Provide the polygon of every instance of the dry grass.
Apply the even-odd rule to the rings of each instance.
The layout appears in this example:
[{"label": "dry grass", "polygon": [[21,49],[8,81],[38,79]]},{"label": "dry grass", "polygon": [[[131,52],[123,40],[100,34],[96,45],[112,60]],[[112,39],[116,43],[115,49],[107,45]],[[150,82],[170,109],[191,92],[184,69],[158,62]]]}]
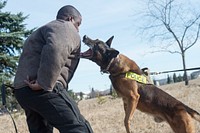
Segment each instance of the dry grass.
[{"label": "dry grass", "polygon": [[[110,97],[104,97],[100,99],[97,98],[95,99],[84,100],[79,102],[79,107],[82,113],[85,117],[90,123],[95,133],[126,133],[123,123],[124,115],[123,106],[121,98],[113,99]],[[164,90],[178,99],[187,105],[199,112],[200,112],[200,77],[199,79],[191,80],[189,86],[184,86],[184,83],[179,83],[168,85],[159,87]],[[131,127],[135,133],[173,133],[168,124],[164,122],[162,123],[155,123],[151,116],[141,112],[137,110],[134,114],[134,117],[131,123]],[[14,128],[11,119],[6,115],[0,117],[0,133],[14,133]],[[19,133],[26,133],[28,132],[26,124],[24,115],[15,114],[14,116],[17,126]],[[194,120],[196,127],[196,133],[200,133],[200,123]],[[56,129],[54,133],[59,133]],[[99,102],[99,100],[103,100],[103,102]]]}]

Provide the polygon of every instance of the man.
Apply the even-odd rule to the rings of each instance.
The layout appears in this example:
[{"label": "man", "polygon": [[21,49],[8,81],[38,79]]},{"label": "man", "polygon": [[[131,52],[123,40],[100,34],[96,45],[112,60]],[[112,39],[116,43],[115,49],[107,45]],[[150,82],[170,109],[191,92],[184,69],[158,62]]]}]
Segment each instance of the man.
[{"label": "man", "polygon": [[79,58],[77,56],[80,51],[80,37],[78,33],[79,29],[82,19],[81,15],[77,9],[72,6],[68,5],[63,7],[58,11],[57,15],[56,20],[52,21],[45,25],[39,28],[28,37],[24,44],[23,51],[20,57],[17,72],[14,81],[15,95],[19,103],[25,111],[28,126],[30,133],[53,133],[53,127],[57,128],[61,133],[91,133],[93,132],[89,124],[80,113],[78,108],[76,104],[69,96],[66,91],[68,88],[68,84],[72,78],[79,62]]}]

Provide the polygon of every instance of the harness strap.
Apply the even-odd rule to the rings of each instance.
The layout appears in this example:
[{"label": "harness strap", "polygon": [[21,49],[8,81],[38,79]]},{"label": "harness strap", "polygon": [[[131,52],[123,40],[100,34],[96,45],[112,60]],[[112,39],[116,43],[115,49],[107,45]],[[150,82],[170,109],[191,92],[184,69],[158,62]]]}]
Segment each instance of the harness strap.
[{"label": "harness strap", "polygon": [[144,75],[140,75],[130,71],[129,71],[125,73],[121,73],[114,75],[113,74],[109,76],[115,77],[120,76],[121,78],[125,78],[129,79],[134,80],[140,83],[145,84],[147,85],[148,83],[148,85],[153,84],[149,78],[148,76]]},{"label": "harness strap", "polygon": [[126,72],[125,77],[126,78],[131,79],[144,84],[147,84],[147,78],[145,76],[136,74],[137,73],[131,72]]}]

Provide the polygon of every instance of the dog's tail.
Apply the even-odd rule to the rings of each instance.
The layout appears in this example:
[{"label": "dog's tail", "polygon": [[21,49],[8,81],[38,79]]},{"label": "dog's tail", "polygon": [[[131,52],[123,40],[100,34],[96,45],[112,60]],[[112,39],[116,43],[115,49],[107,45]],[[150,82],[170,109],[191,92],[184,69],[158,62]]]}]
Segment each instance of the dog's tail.
[{"label": "dog's tail", "polygon": [[193,118],[198,121],[200,122],[200,113],[199,113],[191,108],[185,105],[186,109],[186,110],[192,117]]}]

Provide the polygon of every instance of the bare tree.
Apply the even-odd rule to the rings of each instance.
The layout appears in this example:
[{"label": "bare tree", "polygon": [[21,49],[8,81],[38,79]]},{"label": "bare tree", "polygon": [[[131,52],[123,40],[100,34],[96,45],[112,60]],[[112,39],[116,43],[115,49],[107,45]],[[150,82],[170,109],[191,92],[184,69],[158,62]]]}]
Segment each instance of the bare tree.
[{"label": "bare tree", "polygon": [[[175,3],[179,1],[171,0],[148,0],[147,8],[145,14],[143,14],[143,24],[146,25],[142,27],[144,34],[152,39],[160,40],[161,43],[157,46],[160,49],[152,52],[168,52],[173,54],[176,53],[180,54],[182,58],[183,67],[184,71],[184,75],[185,85],[189,84],[187,75],[186,66],[186,62],[185,58],[186,54],[185,55],[186,51],[197,43],[199,37],[200,25],[200,12],[195,11],[195,8],[190,5],[188,1],[187,5],[186,3]],[[147,21],[144,20],[147,19]]]}]

